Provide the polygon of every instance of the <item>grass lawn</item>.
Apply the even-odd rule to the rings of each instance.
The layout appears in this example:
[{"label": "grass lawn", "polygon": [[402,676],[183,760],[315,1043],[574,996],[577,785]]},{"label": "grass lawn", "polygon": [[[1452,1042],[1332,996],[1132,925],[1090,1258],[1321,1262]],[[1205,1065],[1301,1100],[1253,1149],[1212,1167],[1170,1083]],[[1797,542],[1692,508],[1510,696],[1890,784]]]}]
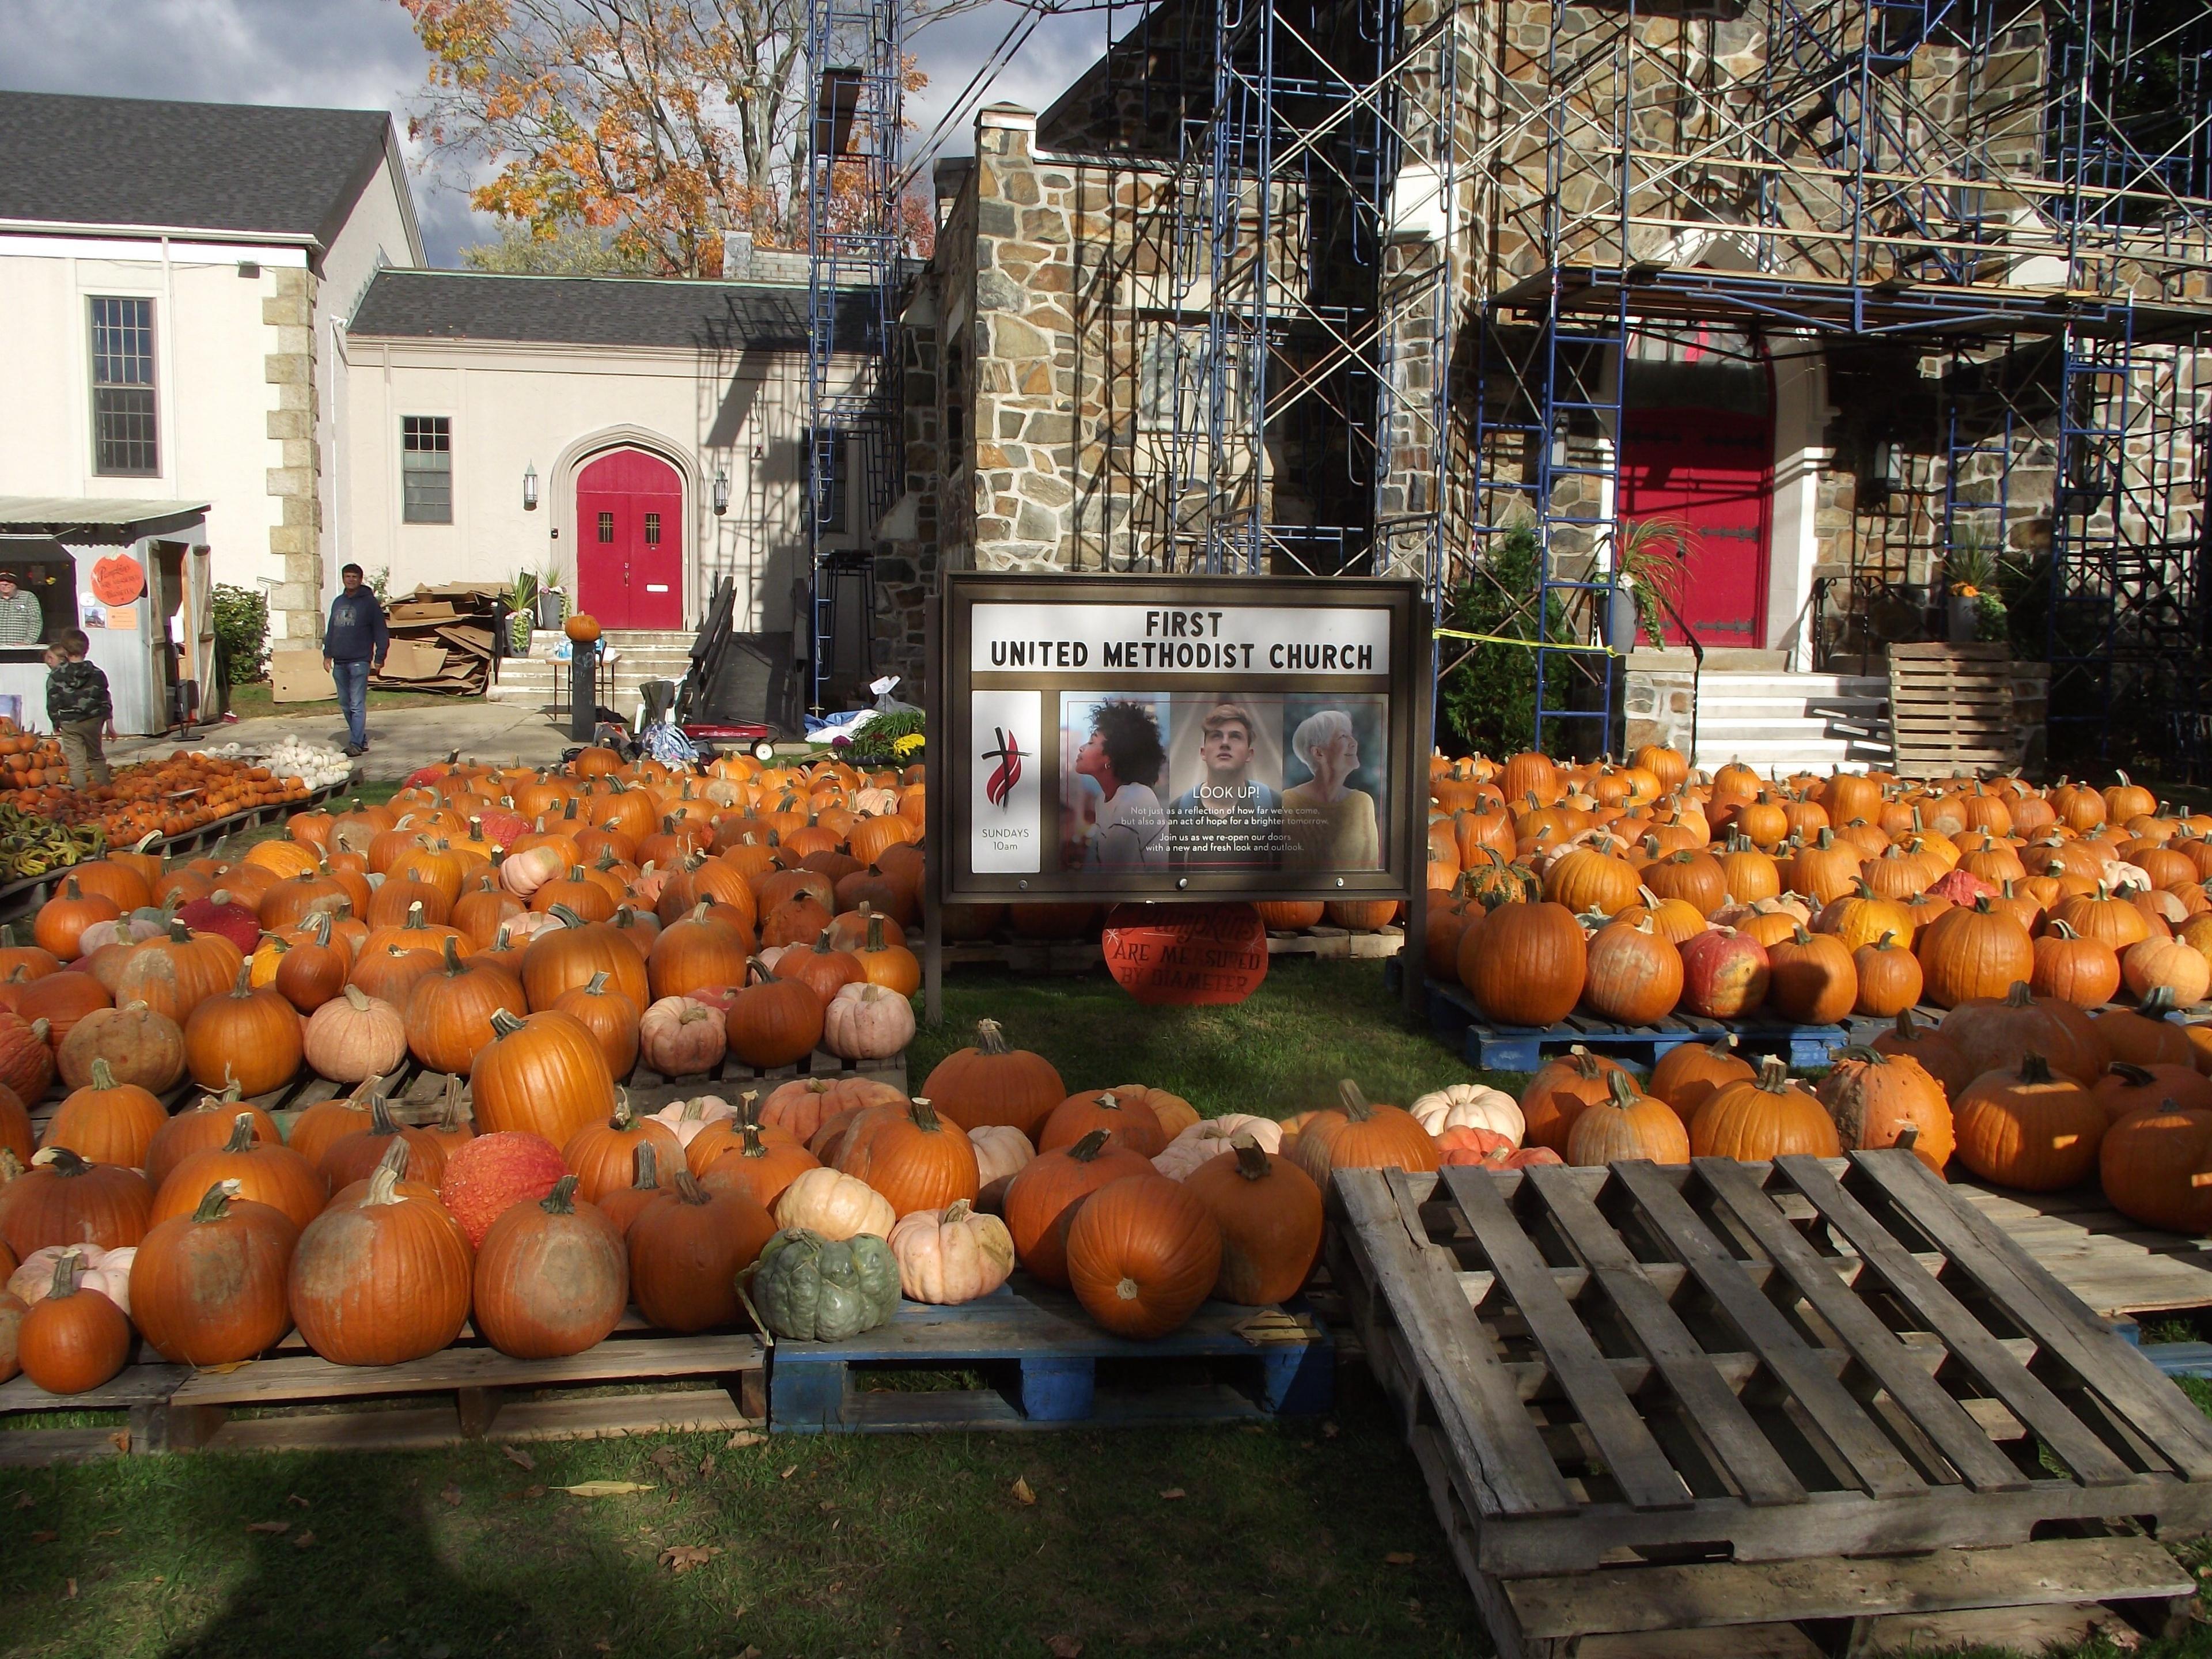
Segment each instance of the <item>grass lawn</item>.
[{"label": "grass lawn", "polygon": [[[1396,1425],[1363,1374],[1350,1373],[1333,1420],[1096,1433],[782,1437],[741,1446],[718,1434],[532,1446],[526,1463],[495,1445],[398,1455],[199,1455],[120,1460],[76,1468],[0,1474],[0,1654],[107,1659],[305,1654],[423,1659],[497,1655],[816,1656],[1475,1655],[1489,1649]],[[1070,1087],[1143,1080],[1183,1092],[1201,1109],[1287,1113],[1326,1102],[1338,1077],[1355,1077],[1373,1097],[1399,1101],[1466,1072],[1442,1046],[1406,1024],[1376,964],[1289,959],[1245,1006],[1227,1009],[1141,1008],[1098,974],[1066,981],[961,972],[947,978],[947,1024],[920,1034],[910,1058],[916,1083],[986,1015],[1055,1061]],[[638,1482],[650,1490],[619,1496],[574,1497],[557,1488],[593,1480]],[[2165,1650],[2212,1655],[2212,1641]]]}]

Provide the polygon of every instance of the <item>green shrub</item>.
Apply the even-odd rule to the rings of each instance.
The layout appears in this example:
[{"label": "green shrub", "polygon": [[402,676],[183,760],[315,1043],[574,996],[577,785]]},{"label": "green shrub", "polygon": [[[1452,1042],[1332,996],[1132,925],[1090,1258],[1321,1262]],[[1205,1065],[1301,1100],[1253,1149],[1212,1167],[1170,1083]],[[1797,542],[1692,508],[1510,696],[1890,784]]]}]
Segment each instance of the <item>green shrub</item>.
[{"label": "green shrub", "polygon": [[227,679],[230,684],[251,684],[264,679],[267,669],[268,611],[265,593],[258,587],[216,585],[212,591],[213,629],[227,666]]},{"label": "green shrub", "polygon": [[[1455,738],[1462,752],[1479,752],[1499,758],[1528,749],[1531,741],[1535,706],[1535,653],[1525,645],[1500,643],[1480,644],[1444,637],[1437,641],[1439,661],[1448,664],[1468,652],[1443,678],[1440,689],[1438,724],[1447,748]],[[1519,526],[1494,539],[1484,563],[1452,595],[1445,626],[1467,632],[1533,641],[1536,636],[1534,595],[1536,590],[1540,545],[1532,527]],[[1555,596],[1547,607],[1547,632],[1555,643],[1571,640],[1564,604]],[[1546,687],[1547,708],[1565,708],[1565,687],[1555,678]]]}]

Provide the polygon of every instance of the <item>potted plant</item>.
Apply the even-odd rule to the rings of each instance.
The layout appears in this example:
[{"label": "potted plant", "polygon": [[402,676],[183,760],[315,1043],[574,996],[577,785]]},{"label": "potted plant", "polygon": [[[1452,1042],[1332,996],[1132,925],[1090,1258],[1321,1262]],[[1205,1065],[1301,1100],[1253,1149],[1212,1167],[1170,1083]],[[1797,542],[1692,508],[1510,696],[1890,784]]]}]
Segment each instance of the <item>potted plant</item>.
[{"label": "potted plant", "polygon": [[530,651],[538,589],[538,578],[535,572],[526,569],[519,572],[508,592],[508,654],[517,656],[527,655]]},{"label": "potted plant", "polygon": [[537,574],[534,599],[537,628],[550,630],[559,629],[567,615],[568,607],[565,592],[560,585],[560,572],[556,567],[549,566]]},{"label": "potted plant", "polygon": [[1998,590],[1997,562],[1994,552],[1982,543],[1975,533],[1969,530],[1954,537],[1944,561],[1944,575],[1948,592],[1946,638],[1954,643],[2005,638],[2005,608]]}]

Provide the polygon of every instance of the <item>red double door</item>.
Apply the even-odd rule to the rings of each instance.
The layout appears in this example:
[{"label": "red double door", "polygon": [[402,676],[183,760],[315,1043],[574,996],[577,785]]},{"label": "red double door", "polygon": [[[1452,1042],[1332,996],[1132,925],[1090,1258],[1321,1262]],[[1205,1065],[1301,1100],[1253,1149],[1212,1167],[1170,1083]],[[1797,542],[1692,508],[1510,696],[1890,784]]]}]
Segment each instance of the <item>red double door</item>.
[{"label": "red double door", "polygon": [[[1668,550],[1683,554],[1685,568],[1673,596],[1675,607],[1705,647],[1765,647],[1774,482],[1774,428],[1765,364],[1708,365],[1705,374],[1661,374],[1660,401],[1638,405],[1638,376],[1632,369],[1620,453],[1620,514],[1624,521],[1656,520],[1688,532]],[[1669,616],[1664,622],[1665,643],[1686,643],[1680,624]],[[1698,380],[1711,378],[1719,393],[1700,405]]]},{"label": "red double door", "polygon": [[641,450],[617,449],[594,459],[582,469],[577,482],[578,608],[597,618],[603,629],[680,629],[683,624],[684,496],[680,476],[670,464]]}]

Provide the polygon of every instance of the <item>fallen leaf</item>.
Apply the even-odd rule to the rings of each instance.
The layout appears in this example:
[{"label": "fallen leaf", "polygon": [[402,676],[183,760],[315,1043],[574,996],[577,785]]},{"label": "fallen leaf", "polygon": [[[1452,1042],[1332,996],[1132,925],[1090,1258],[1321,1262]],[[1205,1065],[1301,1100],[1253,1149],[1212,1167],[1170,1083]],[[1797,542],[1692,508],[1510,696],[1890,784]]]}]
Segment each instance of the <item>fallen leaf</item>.
[{"label": "fallen leaf", "polygon": [[1082,1638],[1070,1635],[1059,1634],[1047,1638],[1045,1646],[1054,1659],[1079,1659],[1085,1649]]},{"label": "fallen leaf", "polygon": [[767,1438],[765,1435],[752,1430],[738,1430],[733,1433],[726,1443],[726,1449],[736,1449],[764,1443]]},{"label": "fallen leaf", "polygon": [[1012,1495],[1017,1502],[1024,1505],[1034,1505],[1037,1501],[1036,1496],[1024,1478],[1018,1477],[1012,1487]]},{"label": "fallen leaf", "polygon": [[678,1459],[678,1453],[671,1447],[661,1447],[650,1455],[648,1460],[665,1472],[672,1470]]},{"label": "fallen leaf", "polygon": [[511,1445],[502,1447],[502,1451],[507,1459],[526,1471],[534,1471],[536,1466],[534,1457],[526,1450]]},{"label": "fallen leaf", "polygon": [[98,1530],[92,1535],[96,1539],[120,1536],[125,1529],[121,1528]]},{"label": "fallen leaf", "polygon": [[792,1465],[783,1469],[779,1475],[779,1479],[785,1480],[790,1479],[796,1472],[798,1465]]},{"label": "fallen leaf", "polygon": [[524,1489],[523,1496],[526,1499],[534,1499],[543,1497],[548,1489],[543,1485],[533,1484]]},{"label": "fallen leaf", "polygon": [[699,1473],[702,1477],[712,1474],[716,1466],[716,1460],[713,1455],[709,1454],[703,1458],[699,1468]]},{"label": "fallen leaf", "polygon": [[691,1569],[703,1565],[722,1553],[720,1547],[674,1546],[662,1551],[658,1558],[659,1564],[669,1568],[672,1573],[679,1575]]},{"label": "fallen leaf", "polygon": [[608,1480],[592,1480],[573,1485],[559,1486],[556,1489],[580,1497],[592,1498],[627,1495],[655,1490],[652,1486],[635,1482]]},{"label": "fallen leaf", "polygon": [[294,1547],[303,1550],[314,1545],[317,1540],[313,1530],[310,1529],[303,1532],[292,1540]]},{"label": "fallen leaf", "polygon": [[41,1544],[53,1541],[58,1536],[58,1533],[52,1530],[39,1530],[32,1533],[29,1536],[29,1542],[35,1544]]},{"label": "fallen leaf", "polygon": [[248,1523],[246,1528],[249,1532],[272,1534],[281,1534],[289,1531],[291,1523],[287,1520],[258,1522]]},{"label": "fallen leaf", "polygon": [[1383,1559],[1386,1564],[1395,1565],[1410,1565],[1415,1562],[1416,1557],[1413,1553],[1392,1552],[1386,1554]]},{"label": "fallen leaf", "polygon": [[35,1507],[35,1499],[30,1492],[27,1491],[19,1493],[13,1507],[20,1511]]},{"label": "fallen leaf", "polygon": [[284,1501],[286,1504],[297,1507],[304,1510],[311,1507],[310,1501],[297,1493],[294,1493],[287,1496]]},{"label": "fallen leaf", "polygon": [[819,1510],[825,1513],[835,1511],[837,1506],[834,1501],[829,1500],[823,1500],[818,1505]]},{"label": "fallen leaf", "polygon": [[74,1577],[70,1577],[65,1580],[65,1593],[64,1599],[73,1601],[76,1599],[78,1595],[77,1580]]},{"label": "fallen leaf", "polygon": [[1182,1500],[1187,1495],[1184,1490],[1179,1487],[1172,1487],[1160,1491],[1158,1496],[1162,1500],[1170,1501]]},{"label": "fallen leaf", "polygon": [[131,1449],[131,1436],[129,1428],[123,1428],[110,1432],[106,1437],[108,1443],[120,1455],[128,1455]]},{"label": "fallen leaf", "polygon": [[763,1659],[763,1651],[756,1645],[749,1644],[736,1656],[734,1659]]}]

